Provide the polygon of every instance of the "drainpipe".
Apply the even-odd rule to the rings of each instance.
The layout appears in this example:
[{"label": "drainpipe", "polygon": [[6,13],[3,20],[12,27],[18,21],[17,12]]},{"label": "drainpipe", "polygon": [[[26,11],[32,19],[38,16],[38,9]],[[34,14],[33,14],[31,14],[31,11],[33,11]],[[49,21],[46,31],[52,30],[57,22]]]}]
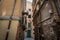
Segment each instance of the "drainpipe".
[{"label": "drainpipe", "polygon": [[14,0],[12,11],[9,22],[8,27],[8,28],[5,40],[8,40],[9,33],[11,25],[13,15],[16,3],[16,0]]}]

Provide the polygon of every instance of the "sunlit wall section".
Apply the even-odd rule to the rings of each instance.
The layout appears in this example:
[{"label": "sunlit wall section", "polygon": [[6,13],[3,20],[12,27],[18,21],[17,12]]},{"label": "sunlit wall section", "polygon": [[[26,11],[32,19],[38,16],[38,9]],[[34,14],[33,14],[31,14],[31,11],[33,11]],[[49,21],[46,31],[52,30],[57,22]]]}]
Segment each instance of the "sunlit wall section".
[{"label": "sunlit wall section", "polygon": [[8,26],[9,21],[7,20],[0,20],[0,40],[5,40],[6,35]]},{"label": "sunlit wall section", "polygon": [[12,21],[9,34],[8,40],[16,40],[16,36],[18,24],[18,21]]}]

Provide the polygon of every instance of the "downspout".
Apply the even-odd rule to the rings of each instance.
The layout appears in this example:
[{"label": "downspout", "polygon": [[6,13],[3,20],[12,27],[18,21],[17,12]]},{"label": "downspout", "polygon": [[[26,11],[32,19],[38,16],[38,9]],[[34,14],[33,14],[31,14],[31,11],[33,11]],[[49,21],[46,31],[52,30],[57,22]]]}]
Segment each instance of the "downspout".
[{"label": "downspout", "polygon": [[5,40],[8,40],[9,33],[11,25],[13,15],[16,3],[16,0],[14,0],[12,11],[9,22],[8,27],[8,28]]}]

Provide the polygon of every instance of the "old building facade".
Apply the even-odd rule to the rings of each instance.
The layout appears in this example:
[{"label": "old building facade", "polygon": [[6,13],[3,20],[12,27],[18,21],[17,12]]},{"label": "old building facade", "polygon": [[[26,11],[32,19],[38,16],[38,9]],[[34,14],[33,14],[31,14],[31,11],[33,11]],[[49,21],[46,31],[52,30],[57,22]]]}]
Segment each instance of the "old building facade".
[{"label": "old building facade", "polygon": [[59,17],[60,13],[60,0],[33,0],[33,5],[32,3],[33,8],[32,6],[33,10],[33,20],[34,28],[35,40],[60,40],[60,35],[59,37],[60,33],[59,34],[60,31],[59,30],[60,28],[57,26],[60,26],[60,20],[59,22],[60,18],[60,15]]}]

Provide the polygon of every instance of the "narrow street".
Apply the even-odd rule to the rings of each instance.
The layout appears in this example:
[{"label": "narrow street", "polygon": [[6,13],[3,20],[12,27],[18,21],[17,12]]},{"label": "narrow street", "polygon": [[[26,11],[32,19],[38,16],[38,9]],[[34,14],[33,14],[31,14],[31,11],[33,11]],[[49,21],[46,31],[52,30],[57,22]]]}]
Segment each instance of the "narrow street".
[{"label": "narrow street", "polygon": [[60,40],[60,0],[0,0],[0,40]]}]

